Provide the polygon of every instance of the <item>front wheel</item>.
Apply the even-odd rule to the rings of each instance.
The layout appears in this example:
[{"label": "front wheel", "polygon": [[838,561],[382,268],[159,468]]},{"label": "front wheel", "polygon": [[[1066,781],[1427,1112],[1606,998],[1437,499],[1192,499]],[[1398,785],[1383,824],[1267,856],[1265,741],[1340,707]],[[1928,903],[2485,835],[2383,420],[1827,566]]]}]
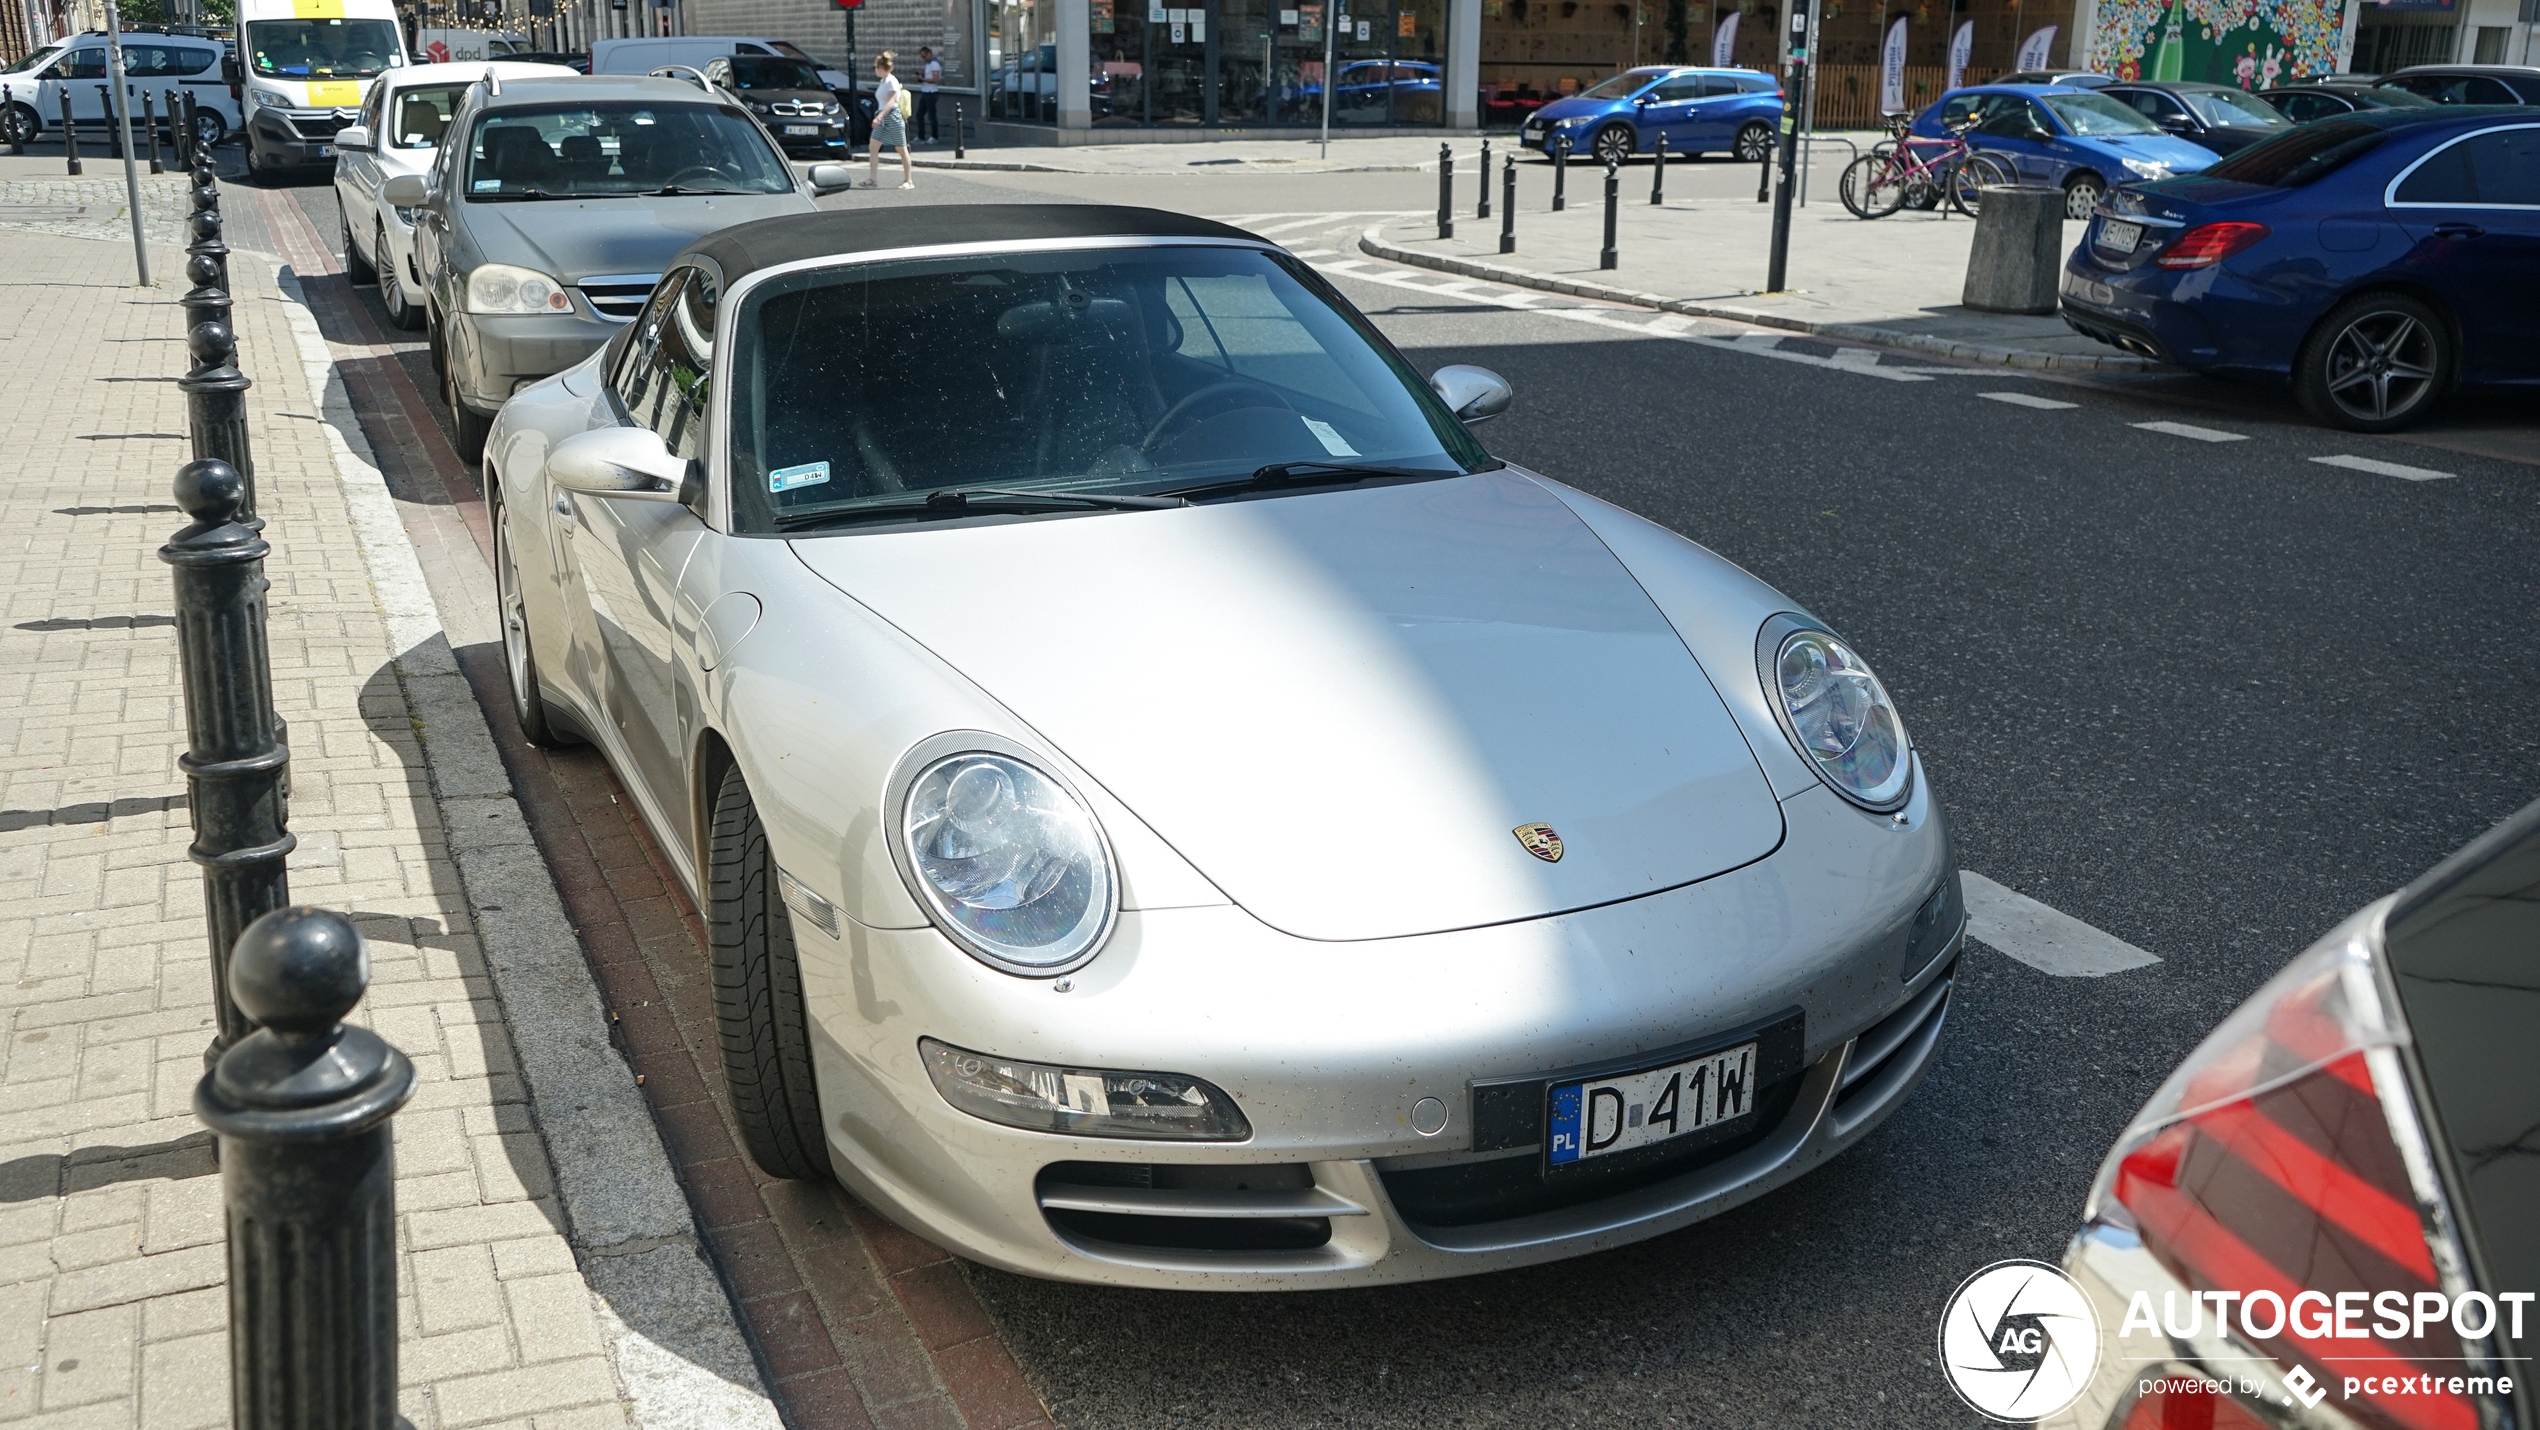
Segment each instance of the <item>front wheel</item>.
[{"label": "front wheel", "polygon": [[1949,188],[1950,203],[1961,213],[1973,218],[1980,213],[1983,188],[2017,185],[2017,175],[2008,162],[1992,154],[1978,153],[1970,156],[1952,170]]},{"label": "front wheel", "polygon": [[0,141],[16,148],[35,141],[43,127],[34,110],[22,103],[9,105],[5,111],[0,111]]},{"label": "front wheel", "polygon": [[2064,217],[2068,220],[2082,221],[2089,219],[2105,192],[2104,182],[2096,175],[2085,173],[2070,178],[2065,185]]},{"label": "front wheel", "polygon": [[367,259],[359,250],[349,225],[349,216],[339,212],[339,232],[345,275],[352,286],[369,286],[379,281],[375,256]]},{"label": "front wheel", "polygon": [[458,383],[455,361],[445,351],[443,365],[443,395],[452,417],[454,447],[464,462],[477,463],[482,461],[491,427],[492,417],[477,414],[465,405]]},{"label": "front wheel", "polygon": [[195,122],[195,140],[198,145],[205,148],[217,147],[226,136],[226,123],[220,114],[207,108],[198,107]]},{"label": "front wheel", "polygon": [[1770,126],[1760,121],[1751,121],[1739,128],[1734,137],[1733,150],[1735,159],[1740,162],[1762,163],[1770,160],[1773,150],[1773,132]]},{"label": "front wheel", "polygon": [[1591,142],[1590,151],[1594,159],[1600,163],[1620,165],[1630,158],[1636,147],[1635,135],[1627,125],[1612,124],[1598,131]]},{"label": "front wheel", "polygon": [[423,325],[424,313],[422,305],[409,299],[405,292],[404,274],[389,243],[383,219],[375,231],[373,251],[378,272],[381,300],[389,321],[400,330],[411,331]]},{"label": "front wheel", "polygon": [[1846,208],[1858,218],[1875,219],[1894,213],[1904,203],[1907,186],[1901,176],[1901,166],[1892,154],[1872,153],[1853,161],[1842,173],[1838,186],[1839,197]]},{"label": "front wheel", "polygon": [[805,1179],[832,1175],[807,1030],[806,1006],[793,931],[765,831],[737,766],[725,773],[715,797],[709,855],[709,911],[715,1005],[723,1063],[735,1121],[753,1161],[772,1178]]},{"label": "front wheel", "polygon": [[2450,385],[2457,360],[2447,323],[2426,304],[2398,293],[2361,294],[2333,309],[2308,338],[2295,362],[2295,391],[2303,407],[2318,420],[2350,431],[2389,432],[2418,420]]},{"label": "front wheel", "polygon": [[515,717],[525,740],[533,747],[552,748],[571,743],[558,728],[541,693],[540,676],[532,642],[517,563],[516,548],[498,478],[488,472],[485,484],[492,496],[491,525],[493,529],[496,594],[506,669]]}]

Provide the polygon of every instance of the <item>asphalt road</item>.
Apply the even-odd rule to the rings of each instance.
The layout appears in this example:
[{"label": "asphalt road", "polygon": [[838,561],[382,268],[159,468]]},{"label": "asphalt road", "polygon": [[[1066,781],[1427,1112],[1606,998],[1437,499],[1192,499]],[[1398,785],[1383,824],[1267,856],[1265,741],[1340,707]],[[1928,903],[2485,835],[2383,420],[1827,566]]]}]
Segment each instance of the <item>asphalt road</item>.
[{"label": "asphalt road", "polygon": [[[2258,983],[2321,932],[2540,793],[2540,669],[2526,658],[2540,467],[2307,426],[2274,394],[2183,379],[2091,385],[1883,358],[1916,382],[1846,370],[1824,343],[1779,342],[1780,356],[1658,336],[1631,310],[1519,311],[1399,272],[1335,279],[1422,366],[1477,362],[1509,376],[1520,400],[1481,433],[1494,452],[1636,510],[1740,562],[1850,637],[1895,691],[1954,826],[1962,864],[2161,956],[2161,964],[2100,980],[2054,979],[1978,946],[1969,950],[1942,1060],[1913,1101],[1862,1146],[1793,1186],[1712,1222],[1617,1253],[1543,1268],[1417,1287],[1269,1297],[1128,1292],[1041,1282],[974,1268],[970,1276],[1037,1390],[1070,1430],[1129,1427],[1973,1425],[1931,1364],[1938,1312],[1957,1282],[1994,1259],[2059,1255],[2102,1151],[2175,1060]],[[1106,198],[1223,214],[1415,207],[1401,177],[970,180],[920,173],[920,201]],[[2348,457],[2452,474],[2426,482],[2317,462]],[[298,192],[323,234],[336,231],[330,191]],[[2164,421],[2244,439],[2216,442],[2132,425]],[[2013,406],[1985,393],[2017,393],[2071,407]]]}]

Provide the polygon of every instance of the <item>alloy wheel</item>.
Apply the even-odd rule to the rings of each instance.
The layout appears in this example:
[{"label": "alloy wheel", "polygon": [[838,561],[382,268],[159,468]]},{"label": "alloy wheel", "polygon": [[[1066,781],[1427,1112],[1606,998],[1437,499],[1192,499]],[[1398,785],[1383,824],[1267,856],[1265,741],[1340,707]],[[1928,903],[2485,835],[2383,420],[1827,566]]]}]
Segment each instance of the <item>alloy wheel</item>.
[{"label": "alloy wheel", "polygon": [[2104,193],[2104,188],[2096,179],[2086,177],[2074,181],[2066,189],[2065,217],[2069,220],[2089,220]]},{"label": "alloy wheel", "polygon": [[498,506],[493,531],[495,546],[495,578],[505,660],[517,721],[526,728],[539,713],[530,710],[527,694],[535,677],[531,670],[524,601],[520,595],[516,562],[506,514]]},{"label": "alloy wheel", "polygon": [[2434,391],[2438,376],[2437,338],[2428,326],[2410,314],[2385,310],[2366,313],[2347,324],[2332,340],[2326,358],[2326,392],[2341,411],[2361,421],[2378,424],[2404,415],[2419,405]]},{"label": "alloy wheel", "polygon": [[1739,130],[1736,136],[1734,153],[1738,162],[1766,162],[1771,155],[1772,131],[1761,123],[1750,123]]},{"label": "alloy wheel", "polygon": [[1592,143],[1591,150],[1593,157],[1600,163],[1621,164],[1629,159],[1634,149],[1634,141],[1630,130],[1622,125],[1612,125],[1598,132]]}]

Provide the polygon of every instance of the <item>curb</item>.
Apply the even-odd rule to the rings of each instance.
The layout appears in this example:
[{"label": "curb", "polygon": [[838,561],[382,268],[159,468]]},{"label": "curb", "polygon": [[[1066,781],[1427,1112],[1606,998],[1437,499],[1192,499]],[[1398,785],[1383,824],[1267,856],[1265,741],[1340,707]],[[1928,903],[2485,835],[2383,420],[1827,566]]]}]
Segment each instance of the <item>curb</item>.
[{"label": "curb", "polygon": [[1385,242],[1378,227],[1369,227],[1359,239],[1360,252],[1392,262],[1537,290],[1598,299],[1691,316],[1732,320],[1817,336],[1859,342],[1978,364],[2032,370],[2108,372],[2169,371],[2167,366],[2130,354],[2082,355],[2051,353],[1999,345],[1962,342],[1887,329],[1871,324],[1815,321],[1628,290],[1590,282],[1550,278],[1529,271],[1476,261],[1410,251]]}]

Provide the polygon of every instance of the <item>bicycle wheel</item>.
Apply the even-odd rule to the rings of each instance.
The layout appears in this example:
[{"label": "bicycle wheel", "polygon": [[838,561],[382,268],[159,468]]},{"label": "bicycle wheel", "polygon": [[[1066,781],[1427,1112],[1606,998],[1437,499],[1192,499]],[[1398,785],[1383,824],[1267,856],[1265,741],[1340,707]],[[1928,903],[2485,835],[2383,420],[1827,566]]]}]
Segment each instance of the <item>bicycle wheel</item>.
[{"label": "bicycle wheel", "polygon": [[2008,186],[2017,184],[2016,173],[2006,161],[1991,153],[1977,152],[1960,161],[1952,171],[1948,187],[1950,204],[1962,213],[1974,218],[1980,212],[1982,188],[1990,186]]},{"label": "bicycle wheel", "polygon": [[1858,218],[1875,219],[1894,213],[1904,202],[1907,186],[1900,167],[1890,155],[1870,154],[1856,160],[1844,170],[1839,183],[1839,195],[1845,207]]}]

